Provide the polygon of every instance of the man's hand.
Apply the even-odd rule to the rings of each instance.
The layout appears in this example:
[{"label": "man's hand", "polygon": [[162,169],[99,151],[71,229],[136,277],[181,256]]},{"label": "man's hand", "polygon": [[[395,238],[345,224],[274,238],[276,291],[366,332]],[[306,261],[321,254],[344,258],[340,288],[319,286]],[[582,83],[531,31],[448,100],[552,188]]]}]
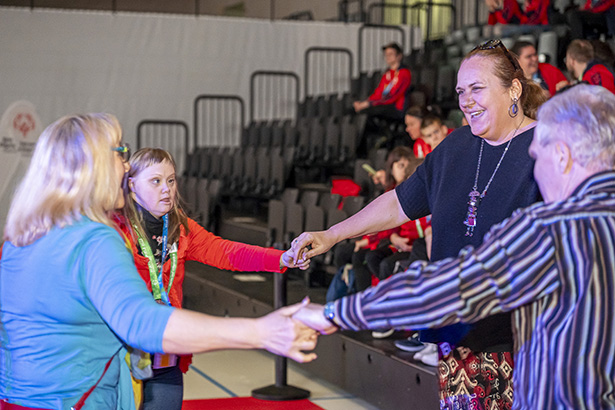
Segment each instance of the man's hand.
[{"label": "man's hand", "polygon": [[300,310],[308,308],[309,299],[305,298],[301,303],[281,308],[269,314],[258,319],[258,332],[263,348],[274,354],[288,357],[298,362],[309,362],[317,358],[316,353],[304,353],[304,351],[309,351],[315,348],[317,341],[317,332],[301,321],[294,319],[293,315],[297,314]]},{"label": "man's hand", "polygon": [[293,319],[297,320],[314,330],[322,334],[327,335],[333,333],[338,330],[338,327],[336,326],[324,316],[324,306],[317,304],[310,304],[305,306],[299,310],[293,315]]}]

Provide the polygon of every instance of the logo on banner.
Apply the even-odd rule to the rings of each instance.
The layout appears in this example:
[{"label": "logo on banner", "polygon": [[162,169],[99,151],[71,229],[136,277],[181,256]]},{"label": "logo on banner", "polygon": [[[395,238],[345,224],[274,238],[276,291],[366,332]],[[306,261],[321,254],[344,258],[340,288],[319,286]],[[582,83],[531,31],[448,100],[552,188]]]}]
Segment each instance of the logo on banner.
[{"label": "logo on banner", "polygon": [[5,112],[0,120],[0,146],[3,151],[7,153],[19,152],[25,155],[31,155],[33,151],[39,136],[42,131],[42,127],[40,119],[33,104],[27,101],[16,101]]}]

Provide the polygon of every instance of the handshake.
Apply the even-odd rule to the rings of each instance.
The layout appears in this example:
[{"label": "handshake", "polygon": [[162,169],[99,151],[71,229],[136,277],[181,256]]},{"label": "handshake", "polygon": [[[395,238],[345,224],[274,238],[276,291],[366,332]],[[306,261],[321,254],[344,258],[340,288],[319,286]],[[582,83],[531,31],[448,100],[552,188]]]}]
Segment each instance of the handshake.
[{"label": "handshake", "polygon": [[[324,316],[324,305],[312,304],[307,296],[302,302],[281,308],[269,314],[258,319],[263,348],[275,354],[288,357],[298,362],[309,362],[317,358],[316,353],[304,353],[313,350],[316,346],[318,334],[327,335],[335,332],[339,328]],[[332,247],[334,243],[328,243],[325,232],[313,232],[311,233],[304,233],[294,240],[290,249],[285,252],[280,259],[280,267],[307,269],[311,257],[325,252]],[[323,245],[325,243],[330,246]]]}]

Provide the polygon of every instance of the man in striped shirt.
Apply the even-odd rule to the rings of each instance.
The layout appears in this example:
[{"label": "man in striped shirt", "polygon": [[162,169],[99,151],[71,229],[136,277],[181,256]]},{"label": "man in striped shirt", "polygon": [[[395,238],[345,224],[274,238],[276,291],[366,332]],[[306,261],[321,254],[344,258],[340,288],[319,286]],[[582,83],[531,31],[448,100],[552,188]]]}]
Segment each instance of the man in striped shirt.
[{"label": "man in striped shirt", "polygon": [[[512,311],[515,342],[514,409],[615,409],[615,96],[599,86],[579,85],[552,98],[539,109],[536,134],[529,153],[536,159],[534,173],[545,202],[515,212],[510,218],[492,228],[480,248],[465,247],[458,256],[430,264],[417,261],[405,273],[395,275],[377,286],[326,305],[311,305],[295,316],[323,333],[331,333],[338,328],[351,330],[410,327],[414,329],[444,326],[459,322],[474,322],[497,313]],[[318,245],[318,233],[305,233],[297,239],[293,249],[300,253],[308,245]],[[304,257],[312,257],[316,252],[308,251]]]}]

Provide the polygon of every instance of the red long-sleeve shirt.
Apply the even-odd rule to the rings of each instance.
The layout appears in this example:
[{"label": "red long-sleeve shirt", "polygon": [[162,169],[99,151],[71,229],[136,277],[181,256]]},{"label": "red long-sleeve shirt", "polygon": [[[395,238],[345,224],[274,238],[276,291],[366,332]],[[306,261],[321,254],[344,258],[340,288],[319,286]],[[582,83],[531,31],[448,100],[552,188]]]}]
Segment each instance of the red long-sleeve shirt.
[{"label": "red long-sleeve shirt", "polygon": [[526,0],[524,9],[524,14],[521,20],[521,24],[534,25],[545,25],[549,24],[548,17],[548,9],[550,0]]},{"label": "red long-sleeve shirt", "polygon": [[562,81],[567,81],[565,75],[556,67],[550,64],[546,63],[539,63],[538,68],[540,75],[546,84],[548,88],[549,92],[551,96],[555,95],[556,91],[556,84]]},{"label": "red long-sleeve shirt", "polygon": [[488,25],[503,24],[513,24],[521,22],[525,18],[518,4],[517,0],[504,0],[502,9],[493,12],[489,14],[488,19]]},{"label": "red long-sleeve shirt", "polygon": [[[369,102],[371,106],[384,105],[394,105],[397,110],[403,111],[405,107],[405,103],[406,95],[411,83],[411,72],[407,67],[401,66],[396,70],[388,70],[382,77],[378,86],[372,95],[369,96]],[[389,85],[391,85],[388,93],[384,93]]]},{"label": "red long-sleeve shirt", "polygon": [[[280,272],[280,258],[283,251],[245,244],[222,239],[206,230],[193,220],[188,217],[188,227],[190,232],[186,235],[184,227],[180,226],[180,237],[178,242],[177,265],[175,277],[169,295],[171,305],[178,308],[182,307],[183,291],[183,282],[185,275],[185,262],[189,260],[196,261],[221,269],[237,271],[257,271]],[[132,250],[137,270],[151,292],[152,288],[148,266],[148,258],[138,253],[137,244],[134,240],[130,228],[120,216],[117,221],[122,232],[127,239]],[[169,258],[164,264],[163,273],[163,283],[166,290],[169,285],[171,262]]]}]

